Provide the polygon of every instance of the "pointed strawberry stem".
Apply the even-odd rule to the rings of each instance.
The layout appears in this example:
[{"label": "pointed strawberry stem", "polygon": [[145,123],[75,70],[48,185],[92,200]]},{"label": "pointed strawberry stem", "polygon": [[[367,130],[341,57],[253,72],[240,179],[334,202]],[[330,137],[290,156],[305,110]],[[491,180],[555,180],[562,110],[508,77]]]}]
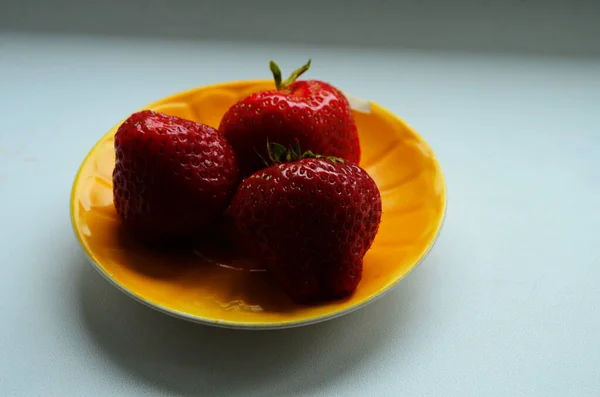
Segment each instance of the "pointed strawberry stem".
[{"label": "pointed strawberry stem", "polygon": [[282,81],[282,75],[281,71],[279,67],[275,62],[271,60],[269,64],[270,69],[273,75],[276,87],[278,90],[286,88],[293,83],[304,73],[310,68],[311,64],[311,59],[309,59],[306,64],[292,72],[290,76],[284,81]]},{"label": "pointed strawberry stem", "polygon": [[302,152],[298,140],[287,148],[280,144],[267,142],[267,151],[270,161],[274,164],[280,164],[286,162],[291,162],[298,161],[302,159],[312,158],[317,159],[326,159],[334,163],[342,163],[345,161],[341,158],[330,156],[326,156],[315,154],[311,151]]},{"label": "pointed strawberry stem", "polygon": [[279,67],[275,62],[271,60],[269,63],[270,69],[273,75],[275,82],[276,88],[279,90],[281,87],[282,80],[282,76],[281,71]]},{"label": "pointed strawberry stem", "polygon": [[256,147],[254,147],[254,150],[256,154],[260,159],[264,165],[265,167],[269,167],[273,164],[266,160]]},{"label": "pointed strawberry stem", "polygon": [[282,162],[287,156],[287,150],[284,146],[277,143],[270,143],[267,139],[267,153],[270,160],[272,164],[278,164]]}]

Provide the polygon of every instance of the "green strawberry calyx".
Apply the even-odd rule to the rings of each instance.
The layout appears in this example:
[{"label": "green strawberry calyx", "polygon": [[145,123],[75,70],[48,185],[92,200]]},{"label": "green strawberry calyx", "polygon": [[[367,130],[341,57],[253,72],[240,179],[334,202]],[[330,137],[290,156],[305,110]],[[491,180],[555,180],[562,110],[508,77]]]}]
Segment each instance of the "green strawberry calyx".
[{"label": "green strawberry calyx", "polygon": [[287,162],[294,162],[299,160],[312,158],[313,159],[326,159],[334,163],[342,163],[345,161],[341,158],[316,154],[309,150],[302,152],[298,140],[292,145],[286,147],[280,144],[267,142],[267,154],[272,164],[279,164]]},{"label": "green strawberry calyx", "polygon": [[311,63],[311,59],[309,59],[306,64],[292,72],[290,76],[284,81],[282,81],[282,74],[280,69],[278,65],[272,60],[269,62],[269,66],[274,78],[277,90],[281,90],[287,88],[293,83],[304,73],[310,68]]}]

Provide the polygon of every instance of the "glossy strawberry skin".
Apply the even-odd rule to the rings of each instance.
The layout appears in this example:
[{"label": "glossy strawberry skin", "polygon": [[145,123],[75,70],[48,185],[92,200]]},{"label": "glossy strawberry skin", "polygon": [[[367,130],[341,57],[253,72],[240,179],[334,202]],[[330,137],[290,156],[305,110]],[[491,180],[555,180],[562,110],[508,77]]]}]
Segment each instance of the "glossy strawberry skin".
[{"label": "glossy strawberry skin", "polygon": [[360,145],[356,126],[348,100],[338,89],[324,82],[316,80],[295,81],[286,88],[255,93],[232,106],[223,117],[218,130],[223,133],[238,155],[242,173],[245,177],[265,166],[260,157],[267,158],[267,141],[288,146],[298,141],[303,150],[309,150],[322,155],[339,157],[358,164],[360,160]]},{"label": "glossy strawberry skin", "polygon": [[145,110],[131,115],[117,130],[114,141],[116,160],[113,176],[113,194],[115,208],[125,227],[143,240],[157,244],[173,242],[198,234],[218,219],[226,208],[240,181],[239,168],[234,152],[221,134],[211,127],[176,117]]},{"label": "glossy strawberry skin", "polygon": [[229,211],[236,229],[237,237],[246,252],[251,258],[265,266],[279,285],[296,301],[305,303],[339,298],[352,294],[361,280],[364,255],[371,246],[378,230],[382,214],[380,193],[375,183],[365,171],[352,162],[334,163],[326,159],[303,159],[296,162],[279,164],[262,170],[247,178],[240,186],[232,201]]}]

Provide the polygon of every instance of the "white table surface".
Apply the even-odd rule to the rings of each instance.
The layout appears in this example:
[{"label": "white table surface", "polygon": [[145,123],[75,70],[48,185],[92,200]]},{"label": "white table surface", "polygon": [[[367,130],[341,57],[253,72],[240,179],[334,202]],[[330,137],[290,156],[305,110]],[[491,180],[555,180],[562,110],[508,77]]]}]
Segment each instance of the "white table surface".
[{"label": "white table surface", "polygon": [[[5,396],[353,396],[600,396],[600,59],[409,51],[336,49],[320,47],[147,40],[5,33],[0,35],[0,309],[0,395]],[[91,146],[118,120],[155,99],[191,87],[227,80],[268,77],[267,60],[274,57],[286,71],[313,57],[311,77],[327,79],[354,94],[377,101],[403,117],[428,140],[441,161],[448,187],[448,214],[440,238],[428,258],[387,296],[359,311],[336,320],[303,328],[270,332],[233,331],[194,325],[160,314],[132,300],[107,283],[84,259],[70,227],[68,198],[75,171]]]}]

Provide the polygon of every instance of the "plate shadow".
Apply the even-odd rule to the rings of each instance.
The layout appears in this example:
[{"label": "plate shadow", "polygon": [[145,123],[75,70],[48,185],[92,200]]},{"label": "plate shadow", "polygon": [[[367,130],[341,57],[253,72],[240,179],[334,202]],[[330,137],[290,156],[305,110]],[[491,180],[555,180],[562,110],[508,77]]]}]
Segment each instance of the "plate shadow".
[{"label": "plate shadow", "polygon": [[421,276],[417,282],[406,280],[385,296],[366,307],[337,319],[315,325],[292,329],[269,331],[249,331],[222,329],[186,322],[155,311],[132,299],[111,285],[82,257],[78,273],[78,300],[76,309],[85,329],[92,339],[120,369],[137,378],[151,388],[159,388],[169,393],[184,396],[200,395],[257,396],[279,396],[295,391],[306,392],[312,388],[317,388],[364,364],[373,354],[381,354],[390,338],[404,338],[403,343],[407,343],[418,323],[410,319],[416,315],[409,302],[424,297],[418,284],[424,282]]}]

